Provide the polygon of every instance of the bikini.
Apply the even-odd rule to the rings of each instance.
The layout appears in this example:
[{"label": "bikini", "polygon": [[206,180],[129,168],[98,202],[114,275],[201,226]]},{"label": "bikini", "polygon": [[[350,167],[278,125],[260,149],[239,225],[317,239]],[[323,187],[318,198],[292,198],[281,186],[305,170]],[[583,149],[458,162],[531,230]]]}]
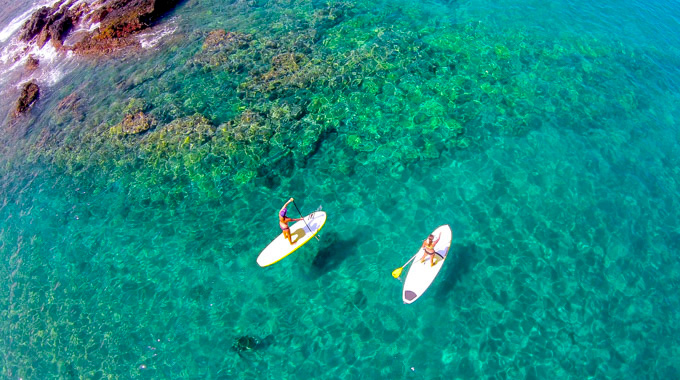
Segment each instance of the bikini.
[{"label": "bikini", "polygon": [[280,220],[279,224],[280,222],[280,227],[282,230],[283,231],[289,230],[289,229],[288,225],[283,223]]},{"label": "bikini", "polygon": [[[431,245],[425,245],[423,248],[425,253],[429,255],[433,255],[437,252],[434,249],[434,245],[430,246]],[[431,250],[431,252],[428,251]]]},{"label": "bikini", "polygon": [[287,223],[281,221],[281,219],[282,217],[285,221],[285,216],[287,212],[287,210],[285,207],[279,214],[280,219],[279,222],[280,227],[282,230],[283,231],[289,230]]}]

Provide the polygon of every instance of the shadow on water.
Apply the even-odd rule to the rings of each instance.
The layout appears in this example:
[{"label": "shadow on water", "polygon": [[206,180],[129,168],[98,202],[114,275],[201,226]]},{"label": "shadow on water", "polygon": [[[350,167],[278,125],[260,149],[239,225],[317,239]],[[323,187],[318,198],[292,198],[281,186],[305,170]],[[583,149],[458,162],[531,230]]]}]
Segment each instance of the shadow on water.
[{"label": "shadow on water", "polygon": [[436,299],[444,300],[462,279],[469,273],[477,258],[479,253],[479,248],[473,245],[453,245],[449,251],[449,255],[453,255],[447,261],[445,267],[439,277],[440,282],[437,287]]},{"label": "shadow on water", "polygon": [[324,244],[319,250],[312,262],[312,267],[317,274],[320,275],[324,274],[338,267],[344,260],[358,252],[358,245],[360,241],[360,237],[355,235],[350,237],[349,239],[341,239],[339,233],[331,232],[324,235]]}]

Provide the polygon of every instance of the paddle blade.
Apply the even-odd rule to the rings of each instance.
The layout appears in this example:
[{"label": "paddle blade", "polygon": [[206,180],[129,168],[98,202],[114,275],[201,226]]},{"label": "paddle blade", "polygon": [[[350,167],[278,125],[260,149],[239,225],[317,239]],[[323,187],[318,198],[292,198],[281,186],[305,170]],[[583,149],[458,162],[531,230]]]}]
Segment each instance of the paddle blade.
[{"label": "paddle blade", "polygon": [[392,272],[392,276],[395,278],[399,278],[400,274],[401,275],[403,268],[404,267],[401,267],[396,269]]}]

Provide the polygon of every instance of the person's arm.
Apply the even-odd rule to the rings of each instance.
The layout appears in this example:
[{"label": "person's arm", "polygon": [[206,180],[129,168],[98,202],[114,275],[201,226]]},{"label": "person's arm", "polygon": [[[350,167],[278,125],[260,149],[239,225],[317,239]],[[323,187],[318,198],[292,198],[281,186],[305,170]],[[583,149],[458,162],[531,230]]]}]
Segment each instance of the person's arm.
[{"label": "person's arm", "polygon": [[295,200],[292,198],[290,198],[281,208],[279,212],[279,214],[285,209],[286,209],[289,204]]},{"label": "person's arm", "polygon": [[437,238],[433,243],[433,247],[437,245],[436,244],[439,242],[441,235],[441,234],[440,232]]}]

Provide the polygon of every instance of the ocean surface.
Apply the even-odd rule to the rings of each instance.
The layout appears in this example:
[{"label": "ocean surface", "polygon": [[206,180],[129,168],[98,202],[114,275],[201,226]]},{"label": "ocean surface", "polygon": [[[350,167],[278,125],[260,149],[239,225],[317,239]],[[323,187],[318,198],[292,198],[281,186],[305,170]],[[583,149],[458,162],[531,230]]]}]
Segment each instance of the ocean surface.
[{"label": "ocean surface", "polygon": [[[143,48],[103,59],[77,57],[46,47],[40,51],[17,42],[18,28],[42,2],[0,0],[0,321],[0,377],[10,379],[680,379],[680,8],[675,1],[496,0],[443,1],[187,0],[138,37]],[[442,272],[422,298],[409,306],[401,302],[402,283],[390,275],[413,255],[428,234],[443,223],[452,226],[453,242]],[[255,261],[260,251],[279,234],[277,211],[292,196],[303,215],[322,208],[329,216],[320,236],[274,266],[260,268]],[[22,82],[35,78],[42,91],[30,114],[14,120],[10,115]],[[152,121],[150,130],[140,134],[121,133],[121,121],[141,112]],[[41,62],[32,74],[24,68],[28,48]]]}]

